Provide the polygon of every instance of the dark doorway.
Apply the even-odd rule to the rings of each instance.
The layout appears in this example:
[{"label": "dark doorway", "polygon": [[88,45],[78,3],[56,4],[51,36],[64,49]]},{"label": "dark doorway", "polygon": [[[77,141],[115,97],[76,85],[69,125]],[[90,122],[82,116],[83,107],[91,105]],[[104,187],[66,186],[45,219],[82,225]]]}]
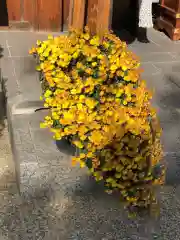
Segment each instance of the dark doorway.
[{"label": "dark doorway", "polygon": [[[139,7],[138,5],[139,1],[137,0],[113,0],[112,20],[112,26],[111,24],[112,29],[117,36],[122,40],[128,43],[132,43],[136,38],[136,35],[138,23],[138,11]],[[152,6],[153,18],[154,22],[159,16],[159,4],[157,3],[153,3]]]},{"label": "dark doorway", "polygon": [[8,16],[7,5],[6,0],[0,0],[0,27],[4,27],[8,26]]},{"label": "dark doorway", "polygon": [[127,0],[121,1],[117,0],[113,0],[113,4],[112,21],[112,28],[115,33],[121,38],[121,40],[128,42],[128,43],[133,41],[134,40],[136,35],[137,22],[138,4],[138,0]]}]

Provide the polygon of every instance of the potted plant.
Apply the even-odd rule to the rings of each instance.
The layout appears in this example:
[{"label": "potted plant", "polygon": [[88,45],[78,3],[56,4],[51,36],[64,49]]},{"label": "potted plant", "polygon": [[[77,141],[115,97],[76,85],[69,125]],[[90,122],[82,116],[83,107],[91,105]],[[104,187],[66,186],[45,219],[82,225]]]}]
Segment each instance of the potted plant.
[{"label": "potted plant", "polygon": [[97,36],[92,36],[87,28],[82,32],[73,29],[68,36],[50,37],[47,40],[42,42],[38,41],[36,47],[32,49],[30,53],[38,57],[39,64],[37,69],[41,72],[42,76],[41,80],[44,91],[41,98],[44,102],[45,108],[49,108],[49,114],[41,125],[41,127],[48,127],[53,134],[56,140],[66,139],[69,143],[74,145],[78,149],[78,153],[72,159],[73,164],[79,163],[81,167],[87,166],[90,172],[97,181],[103,180],[106,188],[108,192],[118,191],[123,200],[133,206],[147,206],[151,203],[152,197],[152,189],[154,185],[163,183],[165,168],[161,166],[162,150],[160,140],[161,131],[155,111],[152,107],[150,101],[152,96],[150,91],[146,87],[145,82],[141,80],[141,73],[140,64],[137,57],[129,50],[124,42],[111,33],[105,33],[101,39]]}]

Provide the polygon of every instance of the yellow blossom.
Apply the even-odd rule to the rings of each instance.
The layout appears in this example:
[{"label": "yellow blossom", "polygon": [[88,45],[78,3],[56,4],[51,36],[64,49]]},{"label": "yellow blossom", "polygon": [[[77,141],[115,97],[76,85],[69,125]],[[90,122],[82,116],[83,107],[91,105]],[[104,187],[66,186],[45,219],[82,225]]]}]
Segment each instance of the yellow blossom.
[{"label": "yellow blossom", "polygon": [[[128,50],[127,44],[111,33],[107,32],[100,37],[91,34],[90,30],[86,27],[83,31],[71,29],[68,36],[61,35],[55,38],[51,36],[45,41],[37,41],[37,45],[31,49],[30,54],[38,58],[39,63],[37,69],[40,73],[41,77],[42,95],[41,99],[43,102],[44,106],[48,108],[48,113],[40,127],[45,128],[49,128],[53,135],[53,139],[57,140],[66,139],[77,148],[76,155],[72,160],[72,165],[79,164],[81,168],[87,166],[90,172],[97,181],[103,180],[108,191],[115,190],[119,192],[123,200],[133,206],[137,206],[143,202],[148,207],[151,195],[148,191],[150,187],[156,184],[160,184],[164,182],[165,169],[161,171],[160,176],[153,176],[153,169],[159,165],[162,157],[162,149],[160,140],[161,134],[161,130],[157,116],[156,110],[152,108],[150,101],[152,97],[152,93],[148,90],[145,82],[141,78],[141,72],[139,59],[132,52]],[[144,187],[148,184],[148,188]]]},{"label": "yellow blossom", "polygon": [[99,46],[100,42],[100,40],[98,36],[93,37],[90,41],[90,44],[95,46]]},{"label": "yellow blossom", "polygon": [[82,147],[83,149],[83,145],[81,141],[73,141],[73,144],[77,147],[81,149]]},{"label": "yellow blossom", "polygon": [[93,62],[92,65],[94,67],[98,66],[97,65],[97,62]]},{"label": "yellow blossom", "polygon": [[98,103],[94,100],[90,98],[86,98],[85,103],[87,106],[88,107],[91,109],[93,109],[97,104]]}]

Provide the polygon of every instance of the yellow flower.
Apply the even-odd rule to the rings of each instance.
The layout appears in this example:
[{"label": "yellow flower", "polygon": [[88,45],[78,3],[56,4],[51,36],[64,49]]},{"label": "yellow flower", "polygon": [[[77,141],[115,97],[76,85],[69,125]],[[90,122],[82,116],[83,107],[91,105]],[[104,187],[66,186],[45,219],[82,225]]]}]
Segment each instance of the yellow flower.
[{"label": "yellow flower", "polygon": [[78,119],[80,122],[84,121],[86,118],[86,114],[83,112],[79,112]]},{"label": "yellow flower", "polygon": [[87,68],[85,71],[86,73],[91,74],[92,74],[93,70],[91,68]]},{"label": "yellow flower", "polygon": [[129,68],[125,65],[124,65],[121,67],[123,71],[125,71]]},{"label": "yellow flower", "polygon": [[79,52],[76,51],[72,56],[74,59],[77,59],[79,55]]},{"label": "yellow flower", "polygon": [[103,41],[103,45],[107,50],[110,46],[109,42]]},{"label": "yellow flower", "polygon": [[29,49],[29,54],[32,54],[36,52],[36,48],[34,46],[30,51]]},{"label": "yellow flower", "polygon": [[110,70],[114,72],[115,71],[117,70],[118,66],[114,64],[110,66]]},{"label": "yellow flower", "polygon": [[47,98],[51,96],[52,94],[52,90],[51,92],[48,88],[48,91],[47,89],[44,95],[45,98]]},{"label": "yellow flower", "polygon": [[99,58],[97,59],[103,59],[104,56],[101,54],[100,53],[97,57]]},{"label": "yellow flower", "polygon": [[67,109],[68,108],[70,103],[68,102],[64,102],[61,104],[62,108]]},{"label": "yellow flower", "polygon": [[86,166],[84,162],[85,161],[80,161],[80,167],[83,168]]},{"label": "yellow flower", "polygon": [[64,112],[64,114],[63,115],[65,119],[74,119],[74,115],[72,113],[68,112]]},{"label": "yellow flower", "polygon": [[88,152],[87,157],[88,158],[93,158],[94,157],[94,153],[90,152]]},{"label": "yellow flower", "polygon": [[92,132],[90,138],[89,136],[89,140],[95,144],[95,145],[99,145],[101,143],[102,139],[102,133],[98,131],[96,131],[96,130]]},{"label": "yellow flower", "polygon": [[92,57],[88,57],[87,60],[89,62],[93,61],[92,60]]},{"label": "yellow flower", "polygon": [[80,99],[81,101],[85,99],[86,97],[84,95],[80,95],[79,97],[79,101]]},{"label": "yellow flower", "polygon": [[46,116],[45,119],[47,121],[51,120],[51,117],[50,116]]},{"label": "yellow flower", "polygon": [[[160,184],[163,180],[163,175],[156,180],[152,179],[152,167],[157,165],[161,161],[162,153],[160,138],[161,131],[158,124],[156,111],[152,108],[150,103],[151,95],[140,75],[141,71],[138,58],[128,50],[126,43],[121,42],[119,38],[110,33],[104,33],[101,39],[97,36],[91,36],[90,31],[85,27],[85,31],[71,30],[69,36],[50,37],[45,41],[38,41],[37,46],[31,49],[30,53],[37,55],[40,63],[36,69],[42,73],[42,79],[43,94],[41,98],[45,107],[49,107],[49,114],[44,118],[44,122],[39,125],[44,128],[49,128],[53,135],[54,139],[58,140],[66,138],[72,139],[72,143],[79,149],[79,155],[71,160],[73,165],[79,163],[80,167],[84,167],[87,159],[91,164],[89,171],[95,178],[97,182],[103,179],[108,190],[118,189],[121,195],[129,204],[138,205],[138,200],[147,204],[150,199],[148,193],[146,198],[146,189],[140,189],[134,188],[139,180],[144,181],[153,181],[149,184]],[[147,164],[150,160],[151,165],[147,174],[142,170],[147,168]],[[128,193],[130,189],[135,192],[135,197]]]},{"label": "yellow flower", "polygon": [[45,123],[40,123],[40,128],[45,128],[49,125],[48,124],[44,122]]},{"label": "yellow flower", "polygon": [[76,67],[80,69],[84,69],[84,65],[80,62],[79,61],[76,65]]},{"label": "yellow flower", "polygon": [[100,44],[100,40],[98,36],[93,37],[90,41],[90,44],[94,46],[99,46]]},{"label": "yellow flower", "polygon": [[73,141],[73,143],[76,147],[80,148],[80,149],[84,147],[81,141]]},{"label": "yellow flower", "polygon": [[83,104],[82,103],[78,103],[77,105],[77,109],[80,110],[84,109],[83,108]]},{"label": "yellow flower", "polygon": [[128,103],[127,100],[124,100],[123,103],[125,105],[129,104]]},{"label": "yellow flower", "polygon": [[93,62],[92,65],[94,67],[98,66],[97,65],[97,62]]},{"label": "yellow flower", "polygon": [[79,163],[78,158],[74,157],[73,157],[72,160],[72,166],[75,166],[77,163],[78,161]]},{"label": "yellow flower", "polygon": [[54,120],[58,120],[59,119],[59,115],[55,112],[52,112],[52,116]]},{"label": "yellow flower", "polygon": [[61,124],[65,124],[63,125],[68,124],[72,124],[72,123],[75,119],[75,118],[74,114],[73,114],[69,112],[64,112],[63,114],[63,118],[59,120]]},{"label": "yellow flower", "polygon": [[83,36],[85,40],[89,40],[90,39],[90,35],[88,33],[84,33],[86,34],[83,34]]},{"label": "yellow flower", "polygon": [[81,158],[79,159],[83,159],[87,156],[83,153],[81,153],[79,157]]},{"label": "yellow flower", "polygon": [[74,95],[78,93],[78,89],[75,88],[71,90],[71,94],[75,94]]},{"label": "yellow flower", "polygon": [[85,135],[81,135],[80,138],[81,141],[85,141],[87,138],[87,136]]},{"label": "yellow flower", "polygon": [[52,35],[48,35],[48,40],[52,40],[53,38],[53,36]]},{"label": "yellow flower", "polygon": [[79,133],[82,135],[83,135],[88,132],[88,127],[84,125],[80,125],[78,128]]},{"label": "yellow flower", "polygon": [[117,76],[119,76],[124,77],[124,72],[122,71],[117,71]]},{"label": "yellow flower", "polygon": [[38,39],[36,43],[39,47],[40,46],[42,42],[39,40]]},{"label": "yellow flower", "polygon": [[85,101],[85,103],[87,106],[88,107],[91,109],[92,109],[97,105],[97,101],[95,101],[95,100],[90,98],[86,98]]},{"label": "yellow flower", "polygon": [[56,140],[61,140],[63,135],[60,131],[58,133],[56,130],[55,135],[56,136],[54,136]]},{"label": "yellow flower", "polygon": [[118,89],[116,93],[116,97],[118,98],[121,97],[124,92],[124,90],[122,89]]}]

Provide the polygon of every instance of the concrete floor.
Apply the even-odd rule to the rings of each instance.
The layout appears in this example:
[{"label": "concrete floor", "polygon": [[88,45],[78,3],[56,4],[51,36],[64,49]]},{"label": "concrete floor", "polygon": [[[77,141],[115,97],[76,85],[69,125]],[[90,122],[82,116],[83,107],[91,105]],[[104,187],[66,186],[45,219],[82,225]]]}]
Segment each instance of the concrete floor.
[{"label": "concrete floor", "polygon": [[[12,133],[11,140],[14,160],[9,168],[13,173],[15,165],[16,173],[20,175],[18,180],[12,173],[10,184],[0,192],[0,239],[24,239],[80,240],[129,240],[142,239],[179,240],[180,232],[179,224],[180,220],[180,163],[179,159],[180,151],[180,68],[180,42],[171,42],[165,35],[150,29],[148,33],[151,44],[141,44],[135,41],[128,47],[140,57],[144,71],[143,76],[149,86],[155,89],[155,96],[153,101],[157,108],[163,129],[163,141],[165,152],[165,159],[168,165],[167,184],[160,191],[160,216],[156,220],[148,215],[134,220],[128,219],[117,199],[104,193],[101,185],[96,184],[86,176],[86,171],[71,167],[70,159],[67,154],[58,152],[47,130],[39,129],[39,123],[43,117],[41,112],[35,115],[21,115],[15,116],[11,114],[11,108],[17,101],[35,101],[39,99],[40,88],[33,58],[27,54],[29,49],[38,40],[47,38],[47,33],[19,32],[0,32],[0,43],[4,49],[4,56],[1,60],[2,75],[6,82],[8,105],[10,111],[11,129]],[[20,195],[14,183],[18,183],[21,191]]]}]

